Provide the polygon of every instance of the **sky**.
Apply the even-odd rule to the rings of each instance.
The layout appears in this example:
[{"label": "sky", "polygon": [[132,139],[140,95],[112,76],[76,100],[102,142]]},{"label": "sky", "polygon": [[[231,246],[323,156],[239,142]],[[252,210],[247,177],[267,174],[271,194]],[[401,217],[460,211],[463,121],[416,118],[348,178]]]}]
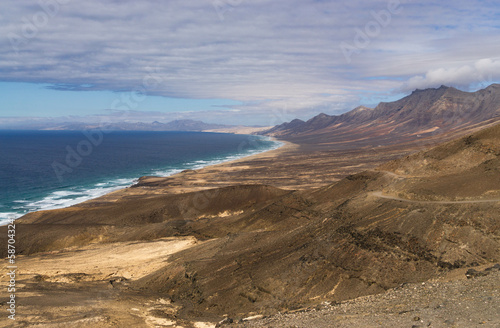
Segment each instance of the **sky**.
[{"label": "sky", "polygon": [[296,118],[307,119],[322,112],[333,115],[343,113],[359,105],[373,107],[379,102],[399,99],[414,90],[448,85],[467,91],[474,91],[500,81],[500,5],[498,1],[460,0],[449,1],[407,0],[332,1],[328,0],[145,0],[138,1],[117,0],[18,0],[3,2],[0,17],[0,122],[52,119],[71,120],[167,122],[176,119],[194,119],[215,123],[270,126]]}]

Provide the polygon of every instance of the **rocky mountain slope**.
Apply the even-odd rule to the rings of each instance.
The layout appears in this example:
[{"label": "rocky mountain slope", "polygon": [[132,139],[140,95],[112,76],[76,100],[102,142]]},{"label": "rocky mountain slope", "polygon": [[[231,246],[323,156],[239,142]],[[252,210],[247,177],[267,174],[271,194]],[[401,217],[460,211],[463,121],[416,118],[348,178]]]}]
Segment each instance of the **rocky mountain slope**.
[{"label": "rocky mountain slope", "polygon": [[403,284],[382,294],[366,296],[343,302],[326,302],[315,307],[301,309],[264,318],[257,316],[246,318],[240,321],[233,320],[233,324],[223,325],[223,327],[254,328],[258,327],[275,328],[329,328],[333,327],[338,328],[409,327],[416,328],[431,327],[440,328],[463,327],[497,328],[500,324],[500,296],[498,292],[500,285],[500,264],[484,266],[477,277],[470,278],[465,269],[455,271],[452,277],[445,275],[424,283]]},{"label": "rocky mountain slope", "polygon": [[462,132],[488,122],[500,119],[500,84],[493,84],[486,88],[472,93],[445,86],[435,89],[415,90],[412,94],[397,101],[385,103],[381,103],[373,109],[362,106],[358,107],[347,113],[337,116],[322,114],[312,118],[306,122],[298,120],[282,124],[261,133],[272,136],[280,137],[290,141],[299,140],[310,144],[319,143],[346,142],[354,143],[368,139],[375,143],[392,143],[451,132]]},{"label": "rocky mountain slope", "polygon": [[[312,192],[295,192],[282,196],[263,208],[219,219],[222,233],[213,235],[207,244],[184,251],[173,256],[173,264],[138,281],[137,287],[177,296],[188,304],[193,314],[208,311],[230,314],[237,317],[251,312],[267,314],[272,309],[287,310],[327,301],[332,302],[381,292],[405,282],[421,282],[436,276],[442,271],[500,261],[500,245],[499,241],[500,183],[500,125],[429,151],[417,154],[375,170],[352,175],[337,183]],[[406,175],[393,167],[415,167],[419,170]],[[449,162],[463,157],[461,168],[450,167]],[[238,230],[225,230],[234,225]]]}]

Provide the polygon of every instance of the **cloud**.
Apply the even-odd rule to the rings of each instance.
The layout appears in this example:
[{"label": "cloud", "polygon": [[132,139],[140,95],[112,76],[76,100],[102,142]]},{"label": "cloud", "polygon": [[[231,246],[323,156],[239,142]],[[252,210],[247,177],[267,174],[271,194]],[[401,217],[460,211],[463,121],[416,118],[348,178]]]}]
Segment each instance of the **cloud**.
[{"label": "cloud", "polygon": [[492,82],[500,80],[500,59],[485,58],[477,61],[469,65],[465,65],[446,68],[439,68],[430,70],[424,75],[420,75],[412,77],[405,83],[401,89],[403,91],[410,91],[416,89],[421,89],[442,86],[440,85],[454,86],[466,89],[471,89],[480,86],[490,85]]},{"label": "cloud", "polygon": [[[390,89],[406,90],[412,87],[471,80],[481,80],[480,76],[497,63],[496,56],[500,51],[498,40],[498,24],[499,6],[493,1],[454,1],[452,6],[445,2],[401,0],[398,11],[391,14],[390,19],[369,35],[369,42],[355,52],[348,63],[340,46],[343,42],[354,44],[357,33],[376,24],[374,13],[387,12],[389,4],[398,0],[352,1],[346,2],[310,0],[240,0],[99,1],[51,0],[17,0],[3,4],[3,21],[0,30],[0,81],[48,83],[58,90],[96,90],[125,91],[140,90],[149,95],[184,98],[231,99],[244,104],[232,108],[259,115],[285,108],[293,115],[303,117],[322,111],[333,113],[355,107],[361,100],[386,94]],[[491,58],[491,63],[481,62],[479,58]]]}]

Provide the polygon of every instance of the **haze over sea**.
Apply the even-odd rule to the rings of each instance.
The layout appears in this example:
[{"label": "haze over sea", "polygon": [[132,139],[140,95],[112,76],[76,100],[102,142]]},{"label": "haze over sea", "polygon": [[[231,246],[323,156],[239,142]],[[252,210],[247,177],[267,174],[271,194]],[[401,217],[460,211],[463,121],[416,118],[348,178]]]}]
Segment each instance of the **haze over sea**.
[{"label": "haze over sea", "polygon": [[256,136],[215,133],[189,132],[169,132],[121,131],[109,132],[95,131],[91,133],[78,131],[5,131],[0,131],[0,224],[4,224],[8,218],[21,216],[31,211],[54,209],[73,205],[131,185],[141,176],[168,176],[186,169],[197,169],[210,165],[239,158],[279,147],[280,143],[264,137]]}]

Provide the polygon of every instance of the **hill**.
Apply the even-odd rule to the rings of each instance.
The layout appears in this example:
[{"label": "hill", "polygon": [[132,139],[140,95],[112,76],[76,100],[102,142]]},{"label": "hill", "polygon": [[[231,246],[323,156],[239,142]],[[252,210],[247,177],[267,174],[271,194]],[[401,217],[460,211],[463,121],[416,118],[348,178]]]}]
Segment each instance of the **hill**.
[{"label": "hill", "polygon": [[306,122],[298,120],[282,124],[261,133],[266,135],[278,137],[294,142],[310,144],[347,143],[354,145],[369,142],[373,144],[388,144],[446,134],[455,136],[492,121],[500,120],[500,84],[493,84],[486,88],[472,93],[444,86],[435,89],[415,90],[412,94],[394,102],[381,103],[373,109],[361,106],[339,116],[333,116],[321,114],[312,118]]},{"label": "hill", "polygon": [[[136,286],[178,296],[200,312],[208,309],[217,313],[230,313],[235,316],[251,312],[267,313],[271,309],[288,310],[327,301],[337,301],[380,292],[407,282],[423,282],[446,270],[500,261],[499,225],[500,193],[500,125],[431,150],[389,163],[375,170],[352,175],[335,184],[313,191],[295,192],[282,196],[264,208],[220,219],[221,233],[211,234],[212,242],[176,254],[172,259],[174,264],[139,280]],[[457,168],[449,165],[451,160],[464,164]],[[407,167],[419,168],[403,175]],[[210,229],[218,223],[213,220]]]}]

